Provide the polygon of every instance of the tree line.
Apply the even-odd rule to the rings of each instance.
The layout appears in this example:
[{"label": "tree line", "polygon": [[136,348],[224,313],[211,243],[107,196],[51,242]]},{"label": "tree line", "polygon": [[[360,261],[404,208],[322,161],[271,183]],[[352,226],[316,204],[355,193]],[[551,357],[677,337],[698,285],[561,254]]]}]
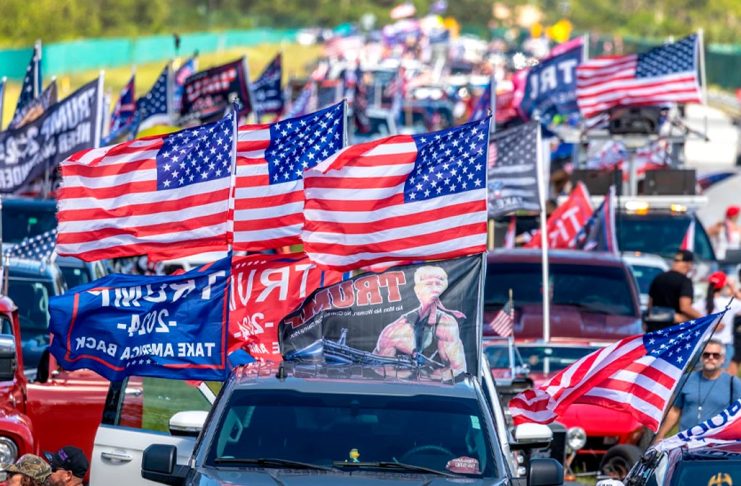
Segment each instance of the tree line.
[{"label": "tree line", "polygon": [[[245,29],[257,27],[285,27],[296,28],[312,26],[330,27],[346,22],[357,22],[364,14],[372,13],[380,26],[389,21],[389,11],[402,0],[33,0],[3,0],[0,18],[0,44],[6,47],[31,45],[36,38],[48,42],[91,37],[114,37],[225,29]],[[741,2],[733,0],[510,0],[501,2],[513,7],[522,4],[537,5],[544,14],[543,23],[551,23],[561,18],[569,18],[577,31],[659,38],[684,35],[700,27],[704,28],[709,42],[741,43]],[[448,0],[448,14],[454,17],[463,25],[479,31],[513,24],[513,19],[492,19],[493,0]],[[427,12],[434,0],[413,0],[419,13]]]}]

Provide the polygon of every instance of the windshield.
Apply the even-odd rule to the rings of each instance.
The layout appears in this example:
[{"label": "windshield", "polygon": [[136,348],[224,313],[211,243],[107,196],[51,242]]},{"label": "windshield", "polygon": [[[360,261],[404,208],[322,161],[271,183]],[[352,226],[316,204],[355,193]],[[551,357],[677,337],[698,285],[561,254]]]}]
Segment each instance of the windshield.
[{"label": "windshield", "polygon": [[[657,254],[664,258],[671,259],[681,245],[693,216],[686,214],[655,213],[646,215],[624,214],[620,213],[616,218],[618,244],[621,251],[636,251]],[[697,257],[704,260],[710,260],[714,258],[711,245],[707,235],[700,223],[696,223],[694,235],[694,251]]]},{"label": "windshield", "polygon": [[206,464],[224,466],[226,458],[254,459],[261,458],[279,459],[331,467],[335,461],[355,462],[350,453],[356,454],[359,462],[396,462],[429,468],[446,473],[450,472],[449,462],[458,459],[469,464],[468,458],[474,459],[480,475],[490,477],[496,475],[496,467],[479,405],[476,400],[426,395],[406,396],[327,393],[305,393],[281,390],[273,391],[235,390],[218,424]]},{"label": "windshield", "polygon": [[82,267],[64,266],[60,265],[60,269],[65,283],[68,289],[87,283],[91,280],[90,279],[86,268]]},{"label": "windshield", "polygon": [[571,347],[555,346],[544,346],[534,346],[518,347],[522,358],[529,367],[531,372],[545,373],[547,374],[559,371],[565,368],[599,348],[595,346],[587,346],[589,345]]},{"label": "windshield", "polygon": [[54,206],[50,208],[41,206],[26,206],[12,205],[12,207],[6,208],[2,213],[2,238],[4,243],[19,243],[24,238],[38,235],[44,233],[57,227],[57,223]]},{"label": "windshield", "polygon": [[[550,288],[552,292],[551,305],[577,305],[585,310],[634,317],[637,311],[628,281],[628,277],[621,267],[611,267],[592,265],[566,264],[550,264]],[[542,304],[541,284],[541,263],[493,263],[488,266],[485,290],[485,304],[503,306],[508,300],[511,288],[515,306],[526,304]]]},{"label": "windshield", "polygon": [[8,294],[18,308],[21,331],[21,338],[24,369],[33,370],[37,368],[41,355],[49,344],[48,315],[49,296],[54,295],[54,290],[50,282],[10,277],[9,279]]},{"label": "windshield", "polygon": [[702,460],[680,461],[672,477],[671,485],[718,485],[716,486],[726,485],[730,486],[734,484],[733,479],[738,479],[741,475],[741,460],[736,459],[732,460]]},{"label": "windshield", "polygon": [[635,277],[639,287],[639,292],[642,294],[648,294],[650,285],[655,277],[664,271],[662,268],[653,266],[635,265],[631,265],[632,272]]}]

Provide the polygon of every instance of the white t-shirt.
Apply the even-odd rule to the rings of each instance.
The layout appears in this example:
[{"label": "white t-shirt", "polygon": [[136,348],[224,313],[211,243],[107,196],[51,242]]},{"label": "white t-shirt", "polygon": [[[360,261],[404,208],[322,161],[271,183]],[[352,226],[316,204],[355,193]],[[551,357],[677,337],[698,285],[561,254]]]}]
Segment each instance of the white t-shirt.
[{"label": "white t-shirt", "polygon": [[[712,339],[718,340],[724,344],[733,344],[733,324],[735,315],[741,313],[741,301],[734,299],[729,309],[722,318],[721,323],[725,326],[713,334]],[[721,312],[728,304],[730,297],[721,296],[714,299],[714,308],[713,312]],[[694,303],[693,307],[701,313],[706,315],[705,300],[703,299]]]}]

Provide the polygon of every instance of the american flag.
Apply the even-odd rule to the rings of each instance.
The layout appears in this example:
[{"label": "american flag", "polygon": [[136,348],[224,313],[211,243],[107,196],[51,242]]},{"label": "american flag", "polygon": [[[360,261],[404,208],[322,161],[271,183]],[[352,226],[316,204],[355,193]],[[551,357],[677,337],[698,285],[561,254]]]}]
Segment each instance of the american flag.
[{"label": "american flag", "polygon": [[526,422],[551,423],[572,404],[578,403],[595,405],[630,413],[637,421],[657,432],[665,410],[681,377],[698,349],[710,335],[724,313],[718,313],[653,332],[625,338],[611,345],[593,352],[564,369],[543,385],[518,394],[510,401],[509,406],[515,426]]},{"label": "american flag", "polygon": [[271,125],[241,126],[238,133],[234,226],[234,249],[254,251],[301,243],[300,236],[303,223],[303,172],[340,150],[344,145],[344,102],[303,117],[287,119]]},{"label": "american flag", "polygon": [[181,65],[176,71],[174,77],[173,102],[174,112],[180,112],[182,99],[186,79],[197,71],[197,57],[194,55]]},{"label": "american flag", "polygon": [[111,116],[109,133],[103,142],[103,145],[109,144],[124,133],[131,128],[136,113],[135,92],[135,75],[132,74],[131,78],[122,89],[118,100]]},{"label": "american flag", "polygon": [[171,101],[170,97],[171,89],[171,68],[168,63],[163,70],[148,93],[136,101],[136,106],[135,125],[132,131],[134,136],[140,130],[159,124],[171,124],[170,107]]},{"label": "american flag", "polygon": [[57,249],[59,254],[76,256],[86,261],[147,254],[154,260],[182,257],[207,251],[227,250],[229,199],[236,127],[236,113],[231,112],[218,122],[166,135],[149,137],[109,147],[97,148],[76,153],[61,164],[63,184],[58,201],[59,231]]},{"label": "american flag", "polygon": [[41,56],[41,46],[38,42],[34,47],[32,57],[27,67],[23,81],[22,87],[13,117],[9,126],[14,127],[19,123],[18,119],[22,117],[26,106],[39,96],[42,91]]},{"label": "american flag", "polygon": [[417,135],[398,135],[348,147],[304,173],[305,221],[302,237],[305,251],[316,264],[339,270],[348,270],[387,260],[438,259],[481,253],[486,250],[486,162],[490,117],[476,122],[437,132]]},{"label": "american flag", "polygon": [[9,247],[3,249],[3,254],[10,257],[44,261],[50,258],[55,248],[57,233],[57,229],[53,229],[32,237],[26,237],[21,242],[16,245]]},{"label": "american flag", "polygon": [[623,105],[652,105],[664,102],[678,102],[682,103],[697,102],[701,101],[697,72],[698,35],[691,35],[679,41],[651,49],[645,53],[614,57],[597,58],[585,62],[577,67],[577,101],[580,109],[585,118],[590,118],[616,106]]},{"label": "american flag", "polygon": [[596,251],[607,252],[618,254],[619,250],[616,233],[615,215],[616,197],[616,191],[614,186],[610,186],[609,190],[600,206],[594,211],[589,219],[586,223],[579,231],[574,239],[574,247],[588,251]]},{"label": "american flag", "polygon": [[502,337],[508,337],[512,336],[514,319],[513,314],[513,307],[512,302],[508,300],[504,307],[498,312],[489,324],[489,328]]},{"label": "american flag", "polygon": [[496,133],[491,136],[491,147],[489,155],[488,183],[489,193],[489,215],[494,217],[517,210],[529,210],[536,211],[540,209],[540,201],[538,187],[537,157],[541,149],[538,134],[540,128],[537,121],[532,121],[525,124]]},{"label": "american flag", "polygon": [[488,116],[491,111],[491,97],[492,85],[490,81],[484,89],[483,93],[478,99],[471,113],[469,120],[470,121],[478,120]]}]

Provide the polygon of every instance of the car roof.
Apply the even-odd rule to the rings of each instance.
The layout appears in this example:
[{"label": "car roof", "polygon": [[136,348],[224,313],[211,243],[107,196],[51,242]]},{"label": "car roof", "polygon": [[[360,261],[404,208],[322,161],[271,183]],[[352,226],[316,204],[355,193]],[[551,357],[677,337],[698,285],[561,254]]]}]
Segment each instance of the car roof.
[{"label": "car roof", "polygon": [[57,207],[56,200],[52,199],[36,199],[32,198],[15,196],[16,197],[4,197],[1,204],[5,207],[32,207],[40,209],[48,209],[49,211],[56,212]]},{"label": "car roof", "polygon": [[705,446],[695,448],[685,449],[682,452],[683,460],[706,460],[710,459],[727,460],[741,461],[741,442],[733,442],[735,443],[721,444],[709,444]]},{"label": "car roof", "polygon": [[[625,266],[619,256],[604,252],[594,252],[578,250],[548,250],[548,257],[549,263],[562,264],[577,264],[603,266],[607,265],[616,267]],[[498,249],[488,253],[487,260],[488,263],[539,263],[542,258],[542,254],[541,249]]]},{"label": "car roof", "polygon": [[359,365],[321,365],[299,364],[285,362],[279,365],[268,363],[254,363],[236,368],[231,376],[236,389],[253,389],[291,390],[308,393],[349,393],[375,395],[387,395],[391,394],[400,396],[426,394],[432,395],[475,399],[476,395],[474,383],[475,379],[472,375],[459,376],[455,381],[406,376],[411,369],[401,368],[386,371],[384,376],[384,368]]},{"label": "car roof", "polygon": [[60,274],[59,267],[53,262],[44,262],[36,260],[17,258],[9,258],[10,277],[14,277],[29,278],[37,280],[56,280]]},{"label": "car roof", "polygon": [[664,258],[658,255],[652,253],[634,252],[622,252],[622,259],[631,265],[654,267],[664,269],[669,269],[669,266]]}]

